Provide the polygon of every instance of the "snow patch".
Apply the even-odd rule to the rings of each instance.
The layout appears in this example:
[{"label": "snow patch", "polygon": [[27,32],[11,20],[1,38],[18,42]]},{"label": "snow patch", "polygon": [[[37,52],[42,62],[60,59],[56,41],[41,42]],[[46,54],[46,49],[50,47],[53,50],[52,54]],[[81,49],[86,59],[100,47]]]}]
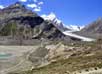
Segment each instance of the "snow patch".
[{"label": "snow patch", "polygon": [[65,26],[68,28],[73,31],[79,31],[84,28],[84,26],[80,26],[74,25],[68,25],[70,26]]}]

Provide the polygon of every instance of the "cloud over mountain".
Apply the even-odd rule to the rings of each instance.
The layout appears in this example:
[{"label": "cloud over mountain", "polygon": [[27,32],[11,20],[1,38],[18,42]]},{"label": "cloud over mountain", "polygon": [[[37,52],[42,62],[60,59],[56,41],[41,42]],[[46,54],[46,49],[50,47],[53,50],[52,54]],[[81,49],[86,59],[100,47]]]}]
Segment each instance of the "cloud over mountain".
[{"label": "cloud over mountain", "polygon": [[0,5],[0,9],[3,9],[5,7],[2,5]]},{"label": "cloud over mountain", "polygon": [[39,2],[38,5],[43,5],[45,3],[43,2]]},{"label": "cloud over mountain", "polygon": [[[16,2],[20,2],[26,6],[27,7],[31,9],[32,11],[39,12],[42,10],[42,4],[43,6],[44,2],[40,0],[15,0],[11,3]],[[6,6],[3,2],[1,5],[0,3],[0,9],[2,9],[9,6],[9,4],[7,5],[6,3]],[[8,1],[10,0],[6,0]],[[4,8],[4,6],[5,6],[5,7]]]},{"label": "cloud over mountain", "polygon": [[27,0],[18,0],[21,2],[27,2]]},{"label": "cloud over mountain", "polygon": [[45,2],[34,0],[32,1],[35,3],[25,5],[30,8],[32,8],[33,11],[40,12],[41,11],[41,7],[44,3]]},{"label": "cloud over mountain", "polygon": [[35,4],[27,4],[27,6],[32,8],[36,8],[38,6]]},{"label": "cloud over mountain", "polygon": [[36,9],[32,10],[38,12],[41,11],[41,7],[37,7],[39,8],[34,8]]}]

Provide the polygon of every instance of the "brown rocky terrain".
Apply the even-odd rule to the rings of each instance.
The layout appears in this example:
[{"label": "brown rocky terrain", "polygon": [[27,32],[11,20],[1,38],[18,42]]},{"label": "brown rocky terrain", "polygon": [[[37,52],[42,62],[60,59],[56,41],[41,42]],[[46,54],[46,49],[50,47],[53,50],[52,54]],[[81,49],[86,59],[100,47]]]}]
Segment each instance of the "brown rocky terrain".
[{"label": "brown rocky terrain", "polygon": [[[65,36],[49,21],[44,21],[44,19],[39,16],[34,12],[33,12],[28,9],[23,5],[21,3],[17,2],[17,3],[11,5],[6,8],[5,8],[1,10],[0,11],[0,41],[1,39],[0,44],[4,44],[3,45],[7,43],[8,44],[21,44],[19,43],[23,44],[22,40],[26,41],[27,40],[31,40],[31,45],[33,43],[35,42],[32,42],[34,38],[35,39],[53,39],[51,40],[58,39],[64,39]],[[30,43],[28,44],[29,46],[30,44]]]},{"label": "brown rocky terrain", "polygon": [[102,38],[102,18],[98,18],[97,20],[89,24],[84,28],[80,31],[79,32],[75,32],[78,34],[83,36],[99,39],[97,38]]},{"label": "brown rocky terrain", "polygon": [[[72,45],[66,45],[62,43],[59,43],[55,45],[52,44],[48,45],[44,45],[46,46],[39,49],[38,47],[37,51],[31,53],[31,56],[29,56],[30,59],[29,60],[33,62],[31,63],[35,63],[36,61],[36,67],[32,68],[31,70],[19,72],[9,73],[10,74],[90,74],[92,73],[97,74],[101,74],[102,72],[102,60],[101,60],[102,55],[101,51],[102,53],[102,43],[101,41],[97,41],[97,42],[86,43],[82,44],[81,43]],[[38,51],[43,51],[43,53],[42,53]]]}]

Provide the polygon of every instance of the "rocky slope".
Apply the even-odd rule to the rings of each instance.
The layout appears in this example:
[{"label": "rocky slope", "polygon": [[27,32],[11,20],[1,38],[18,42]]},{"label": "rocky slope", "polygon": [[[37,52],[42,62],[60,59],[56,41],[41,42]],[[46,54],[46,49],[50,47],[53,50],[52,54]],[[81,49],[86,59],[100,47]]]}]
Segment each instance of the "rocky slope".
[{"label": "rocky slope", "polygon": [[[51,62],[46,65],[46,64],[45,65],[30,69],[31,70],[26,71],[18,72],[19,71],[10,73],[8,74],[90,74],[91,71],[95,73],[91,73],[94,74],[100,74],[102,73],[102,59],[101,61],[102,53],[102,42],[100,39],[99,41],[92,43],[94,42],[90,43],[79,43],[71,45],[67,45],[60,43],[59,43],[55,45],[54,44],[50,45],[46,45],[45,47],[41,47],[39,50],[39,48],[29,56],[30,59],[28,60],[33,61],[31,62],[38,64],[35,66],[40,65],[46,63],[46,61],[43,60],[47,60]],[[41,51],[45,51],[43,53],[39,52]],[[98,70],[101,70],[101,71],[98,72]],[[36,53],[40,53],[39,55]]]},{"label": "rocky slope", "polygon": [[61,20],[58,19],[56,15],[52,12],[48,15],[41,15],[41,17],[45,20],[52,22],[59,30],[63,31],[70,30],[69,28],[65,27]]},{"label": "rocky slope", "polygon": [[[81,40],[75,37],[65,35],[63,32],[67,30],[72,31],[72,30],[65,27],[61,21],[57,19],[55,15],[53,13],[48,16],[45,18],[44,19],[38,15],[36,13],[29,10],[23,5],[21,3],[17,2],[17,3],[11,5],[6,8],[5,8],[1,10],[0,11],[0,44],[4,43],[2,44],[8,43],[9,45],[10,41],[9,41],[11,38],[11,44],[12,42],[12,40],[16,40],[16,42],[14,41],[13,43],[18,43],[22,44],[22,40],[26,41],[25,40],[38,39],[43,40],[41,39],[56,40],[63,40],[72,41],[76,39],[77,40]],[[1,42],[5,40],[6,40],[5,42]],[[31,41],[31,43],[35,43],[33,42]],[[19,42],[17,41],[18,39],[19,41]],[[26,42],[24,42],[26,43],[28,42]],[[51,20],[48,20],[49,19]]]},{"label": "rocky slope", "polygon": [[9,35],[11,38],[12,39],[18,39],[16,38],[25,39],[33,39],[31,38],[36,39],[63,39],[65,37],[56,27],[56,26],[49,21],[46,21],[42,18],[36,14],[36,13],[29,10],[23,5],[21,3],[17,2],[17,3],[11,5],[6,8],[5,8],[1,10],[0,11],[0,35],[1,37],[4,36],[8,37]]},{"label": "rocky slope", "polygon": [[80,31],[86,32],[97,33],[102,33],[102,18],[100,18],[98,19],[84,28]]},{"label": "rocky slope", "polygon": [[102,38],[102,18],[100,18],[98,19],[85,27],[80,31],[75,33],[77,33],[77,34],[88,37],[94,38],[98,39],[96,38]]}]

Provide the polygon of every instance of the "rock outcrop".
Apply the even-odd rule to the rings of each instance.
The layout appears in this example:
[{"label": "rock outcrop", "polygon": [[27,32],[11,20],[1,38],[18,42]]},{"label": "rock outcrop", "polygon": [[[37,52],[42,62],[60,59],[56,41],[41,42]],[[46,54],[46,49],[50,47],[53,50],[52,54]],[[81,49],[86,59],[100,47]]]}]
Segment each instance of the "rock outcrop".
[{"label": "rock outcrop", "polygon": [[16,38],[29,39],[33,39],[31,38],[36,39],[63,39],[65,37],[51,22],[47,21],[46,21],[42,18],[36,14],[36,13],[29,10],[23,5],[21,3],[17,2],[17,3],[11,5],[6,8],[5,8],[1,10],[0,11],[0,36],[12,36],[10,37],[14,39]]}]

